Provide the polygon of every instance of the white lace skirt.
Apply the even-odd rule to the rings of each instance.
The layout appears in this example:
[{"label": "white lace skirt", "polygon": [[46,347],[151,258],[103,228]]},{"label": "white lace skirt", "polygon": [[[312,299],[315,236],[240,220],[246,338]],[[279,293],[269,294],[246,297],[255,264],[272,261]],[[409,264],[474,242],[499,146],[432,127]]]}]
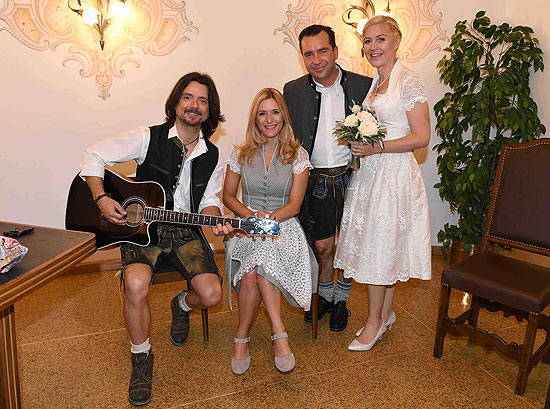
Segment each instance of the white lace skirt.
[{"label": "white lace skirt", "polygon": [[418,278],[426,280],[431,279],[431,244],[429,215],[427,198],[421,173],[413,153],[387,153],[369,156],[361,159],[361,167],[353,174],[346,193],[342,222],[338,240],[334,266],[344,270],[344,276],[361,283],[380,285],[391,285],[399,281],[406,281],[410,278]]},{"label": "white lace skirt", "polygon": [[311,300],[312,290],[317,287],[318,266],[314,255],[308,244],[304,233],[297,219],[294,217],[280,223],[280,235],[273,239],[269,238],[233,237],[226,244],[226,278],[228,282],[229,298],[231,293],[229,283],[233,285],[238,291],[243,275],[256,268],[258,273],[278,287],[292,305],[298,306],[309,311]]}]

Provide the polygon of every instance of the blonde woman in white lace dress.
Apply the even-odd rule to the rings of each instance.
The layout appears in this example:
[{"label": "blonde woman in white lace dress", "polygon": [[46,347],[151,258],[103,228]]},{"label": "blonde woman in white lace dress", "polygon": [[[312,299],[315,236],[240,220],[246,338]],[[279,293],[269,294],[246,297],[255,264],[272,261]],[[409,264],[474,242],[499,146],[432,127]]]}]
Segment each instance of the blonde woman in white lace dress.
[{"label": "blonde woman in white lace dress", "polygon": [[396,282],[416,278],[427,280],[431,278],[431,244],[428,205],[423,179],[412,150],[427,146],[430,138],[429,112],[425,88],[417,75],[408,69],[395,56],[401,40],[401,33],[395,20],[385,16],[377,16],[367,22],[363,32],[363,49],[368,60],[378,71],[362,106],[374,112],[380,122],[386,128],[385,149],[367,144],[351,143],[352,154],[361,157],[361,167],[353,175],[348,187],[334,266],[344,270],[344,276],[368,285],[369,305],[368,317],[364,326],[356,332],[356,337],[348,348],[355,351],[368,351],[396,321],[393,303]]},{"label": "blonde woman in white lace dress", "polygon": [[[245,142],[234,149],[228,163],[223,193],[224,204],[239,217],[245,218],[255,214],[259,217],[279,220],[280,224],[280,234],[275,240],[246,237],[234,237],[226,245],[226,273],[228,280],[238,292],[239,320],[231,366],[233,372],[238,375],[245,373],[250,364],[248,344],[250,340],[249,331],[262,298],[271,323],[275,367],[282,372],[292,371],[295,364],[294,356],[291,352],[281,314],[281,294],[285,295],[291,304],[309,310],[312,290],[316,285],[318,268],[315,258],[307,243],[305,235],[296,217],[299,212],[306,191],[310,165],[307,153],[295,139],[290,124],[288,111],[282,96],[276,89],[265,88],[256,95],[251,108]],[[238,185],[242,184],[242,202],[237,197]]]}]

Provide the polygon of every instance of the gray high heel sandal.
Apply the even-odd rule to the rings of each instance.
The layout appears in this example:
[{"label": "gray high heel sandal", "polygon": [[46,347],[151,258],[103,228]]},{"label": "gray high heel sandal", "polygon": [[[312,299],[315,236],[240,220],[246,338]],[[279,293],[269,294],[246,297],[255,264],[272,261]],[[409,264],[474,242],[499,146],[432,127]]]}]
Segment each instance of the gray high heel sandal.
[{"label": "gray high heel sandal", "polygon": [[[295,366],[295,358],[293,353],[291,353],[283,357],[279,357],[275,356],[274,361],[276,367],[280,372],[285,373],[289,372],[293,370]],[[288,338],[288,334],[285,332],[281,333],[273,334],[271,337],[272,342],[278,339],[284,338]]]},{"label": "gray high heel sandal", "polygon": [[[250,363],[250,355],[243,359],[237,359],[232,356],[231,363],[231,368],[232,372],[236,375],[241,375],[245,373],[249,369]],[[238,344],[250,343],[250,336],[245,338],[234,338],[234,343]]]}]

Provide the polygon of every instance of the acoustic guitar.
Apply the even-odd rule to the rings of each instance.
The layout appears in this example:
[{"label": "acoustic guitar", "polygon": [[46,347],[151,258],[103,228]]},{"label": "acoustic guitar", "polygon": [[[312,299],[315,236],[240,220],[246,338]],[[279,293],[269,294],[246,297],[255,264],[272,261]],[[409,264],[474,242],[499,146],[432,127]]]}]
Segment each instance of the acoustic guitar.
[{"label": "acoustic guitar", "polygon": [[131,243],[141,246],[158,243],[157,227],[161,223],[200,226],[214,226],[227,223],[248,235],[259,236],[277,236],[279,232],[279,222],[275,220],[265,219],[252,216],[245,219],[233,218],[181,212],[165,209],[166,201],[165,191],[161,185],[155,182],[137,182],[129,181],[113,171],[105,168],[104,188],[111,198],[118,202],[127,213],[125,225],[116,225],[109,222],[102,216],[97,205],[93,199],[87,183],[78,175],[74,178],[70,188],[67,204],[65,224],[67,229],[90,232],[96,234],[96,244],[99,249],[122,243]]}]

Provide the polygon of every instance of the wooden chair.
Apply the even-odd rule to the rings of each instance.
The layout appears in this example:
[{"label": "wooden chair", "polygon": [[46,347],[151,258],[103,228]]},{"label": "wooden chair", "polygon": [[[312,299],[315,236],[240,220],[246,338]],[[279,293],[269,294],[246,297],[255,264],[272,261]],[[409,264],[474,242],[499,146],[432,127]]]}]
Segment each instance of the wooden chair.
[{"label": "wooden chair", "polygon": [[[483,234],[480,252],[446,268],[442,274],[440,303],[433,355],[438,358],[442,357],[445,334],[449,333],[456,336],[468,336],[470,343],[482,346],[488,350],[492,349],[517,363],[519,367],[514,393],[522,395],[525,391],[529,371],[541,360],[545,363],[550,363],[550,318],[541,312],[550,304],[550,269],[494,253],[488,244],[498,244],[539,254],[550,256],[550,138],[545,138],[522,144],[507,144],[503,146],[495,179],[487,218]],[[528,319],[523,344],[507,343],[500,337],[477,328],[480,307],[493,311],[503,311],[519,320]],[[451,288],[472,294],[472,301],[469,309],[455,319],[448,316]],[[538,329],[546,330],[546,339],[533,354],[536,334]]]}]

